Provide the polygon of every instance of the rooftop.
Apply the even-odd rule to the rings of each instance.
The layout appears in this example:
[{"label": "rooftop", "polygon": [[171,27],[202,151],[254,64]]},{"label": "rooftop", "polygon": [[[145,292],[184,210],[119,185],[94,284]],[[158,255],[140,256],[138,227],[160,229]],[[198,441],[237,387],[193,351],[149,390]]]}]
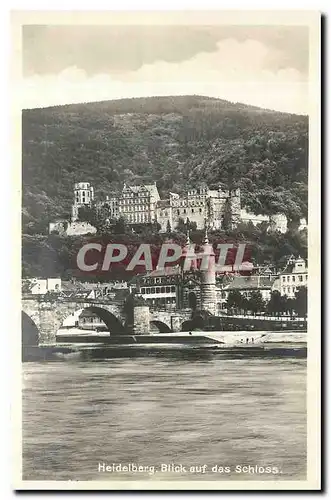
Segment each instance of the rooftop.
[{"label": "rooftop", "polygon": [[232,278],[224,288],[229,289],[245,290],[252,289],[270,289],[272,286],[276,278],[274,277],[261,276],[236,276]]}]

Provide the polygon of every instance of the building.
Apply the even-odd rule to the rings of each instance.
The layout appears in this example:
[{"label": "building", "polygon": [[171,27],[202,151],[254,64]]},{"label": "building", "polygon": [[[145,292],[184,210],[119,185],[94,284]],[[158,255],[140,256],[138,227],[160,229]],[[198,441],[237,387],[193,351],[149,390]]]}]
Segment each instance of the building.
[{"label": "building", "polygon": [[290,298],[294,298],[296,293],[300,287],[304,286],[307,287],[308,283],[308,269],[305,260],[299,256],[296,260],[292,255],[287,263],[286,267],[279,275],[277,279],[274,284],[273,289],[279,291],[282,296],[286,295],[286,296]]},{"label": "building", "polygon": [[180,279],[181,271],[178,265],[173,267],[169,267],[163,270],[155,270],[140,276],[136,276],[130,281],[129,286],[131,292],[134,291],[136,296],[141,296],[151,308],[155,307],[169,309],[181,308],[182,304],[180,286]]},{"label": "building", "polygon": [[[279,231],[283,233],[287,232],[287,217],[283,214],[276,214],[271,216],[251,213],[245,209],[241,209],[241,198],[240,189],[229,190],[217,189],[210,189],[204,184],[197,188],[188,190],[184,195],[171,192],[167,198],[161,200],[156,184],[150,184],[134,186],[124,185],[121,193],[108,195],[105,200],[94,202],[94,188],[87,181],[74,184],[74,202],[72,206],[72,214],[71,221],[56,221],[49,224],[49,233],[55,232],[71,236],[96,233],[96,228],[85,222],[78,221],[80,207],[89,207],[93,206],[97,209],[107,209],[110,222],[122,218],[130,225],[153,224],[157,222],[160,226],[160,232],[165,232],[176,229],[180,222],[196,224],[197,230],[203,230],[206,226],[214,230],[228,228],[235,228],[240,222],[251,223],[255,225],[266,222],[270,231]],[[305,227],[303,219],[300,227]]]},{"label": "building", "polygon": [[252,292],[261,292],[262,298],[265,302],[269,302],[273,289],[274,283],[277,278],[275,276],[267,275],[269,276],[261,275],[254,275],[250,276],[230,276],[228,283],[223,286],[218,294],[218,300],[217,300],[220,309],[226,309],[226,304],[230,291],[239,291],[245,298],[250,299]]},{"label": "building", "polygon": [[287,229],[287,218],[285,214],[276,214],[271,216],[270,217],[270,223],[269,230],[272,231],[278,231],[282,233],[286,233]]},{"label": "building", "polygon": [[109,218],[112,219],[118,219],[119,217],[119,200],[117,196],[116,195],[112,195],[112,196],[107,195],[106,197],[106,201],[98,205],[101,206],[109,211]]},{"label": "building", "polygon": [[94,189],[89,182],[85,182],[75,183],[74,190],[74,203],[72,207],[72,222],[77,222],[79,209],[82,207],[91,207],[94,200]]},{"label": "building", "polygon": [[87,222],[78,220],[79,213],[79,209],[83,207],[92,207],[94,200],[94,189],[89,182],[81,182],[74,185],[74,202],[72,206],[71,221],[59,220],[49,223],[49,234],[54,233],[61,235],[72,236],[76,236],[88,234],[96,234],[96,228]]},{"label": "building", "polygon": [[[153,307],[169,309],[184,309],[201,310],[209,313],[215,315],[217,311],[216,302],[217,291],[215,265],[215,256],[212,245],[209,242],[206,230],[204,241],[202,247],[203,251],[199,255],[195,261],[191,261],[190,269],[185,269],[184,265],[186,255],[192,255],[194,245],[191,242],[188,234],[186,244],[182,251],[182,256],[179,264],[161,269],[157,269],[151,272],[133,278],[130,283],[130,291],[134,291],[136,295],[143,297],[149,306]],[[198,269],[197,260],[200,260],[201,255],[208,256],[208,267],[204,270]]]},{"label": "building", "polygon": [[49,292],[56,293],[61,293],[62,289],[62,285],[61,278],[31,278],[33,279],[23,280],[23,293],[30,293],[36,295],[44,295]]},{"label": "building", "polygon": [[300,231],[305,230],[309,229],[308,228],[307,221],[305,218],[301,218],[300,221],[298,230]]},{"label": "building", "polygon": [[122,192],[118,199],[118,216],[123,218],[130,224],[150,224],[156,222],[156,205],[161,200],[155,183],[151,185],[127,186],[125,183]]},{"label": "building", "polygon": [[240,220],[245,223],[251,223],[255,226],[264,222],[268,224],[268,231],[278,231],[284,234],[287,230],[287,218],[285,214],[276,214],[271,216],[260,214],[254,214],[249,212],[245,209],[242,209],[240,213]]},{"label": "building", "polygon": [[192,189],[182,196],[176,193],[169,193],[169,199],[158,202],[156,214],[157,220],[161,227],[160,232],[165,232],[169,229],[174,230],[180,221],[195,223],[199,230],[204,229],[207,221],[207,226],[211,229],[219,229],[224,227],[224,221],[227,211],[229,214],[231,227],[235,227],[238,223],[240,219],[240,190],[224,191],[220,188],[217,190],[210,190],[207,185],[202,185],[197,189]]}]

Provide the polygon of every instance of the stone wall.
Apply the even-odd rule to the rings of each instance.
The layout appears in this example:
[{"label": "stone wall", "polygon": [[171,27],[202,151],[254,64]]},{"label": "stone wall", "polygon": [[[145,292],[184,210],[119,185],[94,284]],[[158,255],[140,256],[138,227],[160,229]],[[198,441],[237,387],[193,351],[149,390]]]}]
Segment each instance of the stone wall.
[{"label": "stone wall", "polygon": [[95,227],[91,225],[87,222],[73,222],[69,224],[66,231],[66,235],[69,236],[77,236],[87,234],[95,234],[97,231]]},{"label": "stone wall", "polygon": [[49,223],[49,234],[57,232],[59,235],[61,235],[65,234],[66,228],[66,223],[63,221],[55,221],[57,222],[53,222]]},{"label": "stone wall", "polygon": [[87,222],[77,222],[79,221],[69,223],[64,221],[56,221],[58,222],[53,222],[49,224],[49,232],[50,234],[55,232],[59,234],[59,235],[76,236],[88,234],[95,234],[97,231],[95,227],[91,225]]}]

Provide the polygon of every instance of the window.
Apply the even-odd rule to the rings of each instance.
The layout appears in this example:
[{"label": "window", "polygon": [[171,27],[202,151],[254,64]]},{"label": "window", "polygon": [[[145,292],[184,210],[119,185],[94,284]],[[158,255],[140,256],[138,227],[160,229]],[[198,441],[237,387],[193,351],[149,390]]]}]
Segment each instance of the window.
[{"label": "window", "polygon": [[151,289],[151,293],[154,294],[155,292],[155,287],[152,287]]},{"label": "window", "polygon": [[291,281],[290,280],[290,276],[287,276],[287,282]]},{"label": "window", "polygon": [[291,287],[287,287],[288,294],[289,293],[291,292]]},{"label": "window", "polygon": [[171,286],[171,292],[175,292],[176,290],[175,286]]},{"label": "window", "polygon": [[194,213],[194,209],[192,207],[191,213],[192,211],[192,215]]},{"label": "window", "polygon": [[178,208],[177,213],[179,216],[180,214],[180,210]]},{"label": "window", "polygon": [[156,292],[157,294],[160,293],[160,287],[156,287]]},{"label": "window", "polygon": [[292,281],[295,282],[295,275],[292,276]]},{"label": "window", "polygon": [[166,293],[170,293],[171,289],[170,286],[167,286],[166,289]]},{"label": "window", "polygon": [[161,293],[165,293],[165,287],[161,287]]},{"label": "window", "polygon": [[283,282],[287,281],[286,280],[286,276],[283,276],[282,279]]},{"label": "window", "polygon": [[303,280],[303,276],[301,275],[299,275],[299,281],[302,282]]},{"label": "window", "polygon": [[295,293],[296,289],[297,288],[293,286],[292,289],[292,293]]},{"label": "window", "polygon": [[202,211],[201,207],[200,209],[199,207],[199,213],[203,212]]},{"label": "window", "polygon": [[306,274],[305,279],[307,282],[308,278],[308,275]]}]

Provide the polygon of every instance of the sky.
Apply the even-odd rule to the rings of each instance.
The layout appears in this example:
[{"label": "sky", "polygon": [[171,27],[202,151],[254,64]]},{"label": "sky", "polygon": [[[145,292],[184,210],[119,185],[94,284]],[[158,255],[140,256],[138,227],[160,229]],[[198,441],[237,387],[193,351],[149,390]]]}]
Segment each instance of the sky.
[{"label": "sky", "polygon": [[169,26],[82,26],[26,25],[23,29],[23,65],[19,91],[22,108],[35,108],[55,105],[157,95],[204,95],[291,113],[308,114],[308,66],[309,38],[308,28],[301,26]]}]

